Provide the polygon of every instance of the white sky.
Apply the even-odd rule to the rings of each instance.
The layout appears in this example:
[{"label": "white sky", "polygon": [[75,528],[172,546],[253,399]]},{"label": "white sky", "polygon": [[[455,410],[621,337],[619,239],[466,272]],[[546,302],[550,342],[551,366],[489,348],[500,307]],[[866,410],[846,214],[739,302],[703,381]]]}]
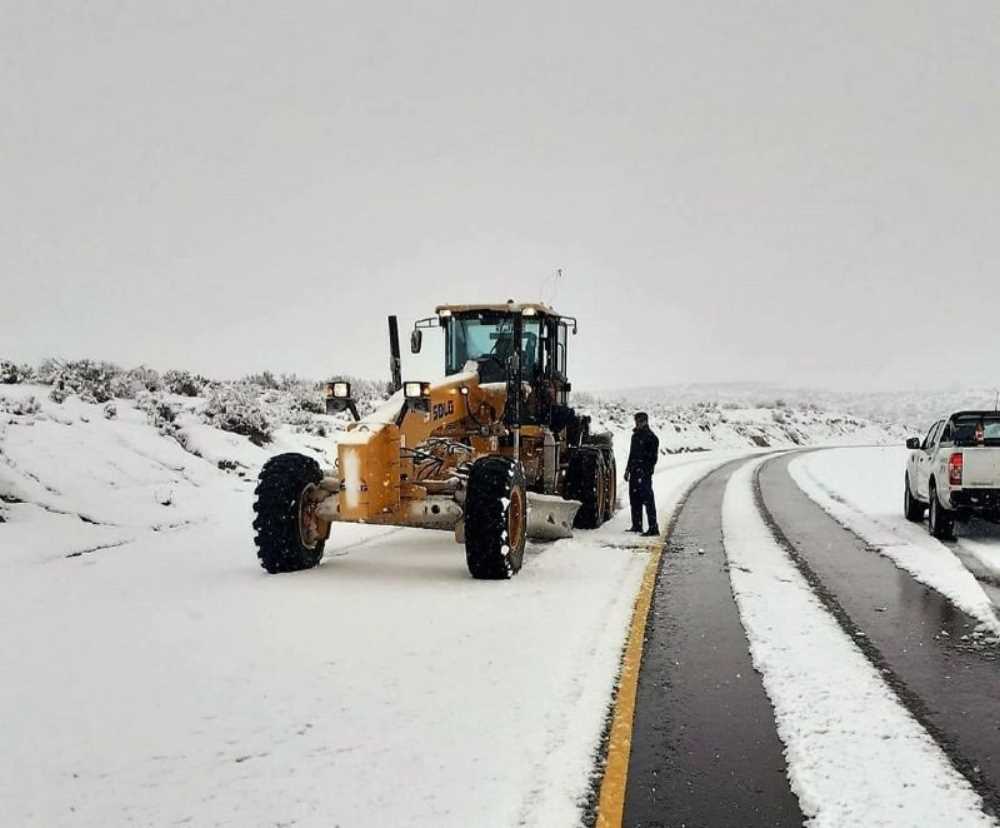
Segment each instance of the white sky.
[{"label": "white sky", "polygon": [[[763,380],[843,388],[996,381],[1000,285],[1000,4],[984,2],[445,3],[95,2],[71,4],[0,1],[0,356],[34,361],[48,355],[87,356],[230,376],[264,368],[320,377],[337,370],[374,377],[386,372],[385,314],[396,311],[405,329],[440,302],[539,298],[557,266],[566,272],[555,303],[582,321],[569,358],[577,387],[615,387],[678,381]],[[428,339],[431,353],[421,366],[403,358],[409,376],[438,368],[440,353]]]}]

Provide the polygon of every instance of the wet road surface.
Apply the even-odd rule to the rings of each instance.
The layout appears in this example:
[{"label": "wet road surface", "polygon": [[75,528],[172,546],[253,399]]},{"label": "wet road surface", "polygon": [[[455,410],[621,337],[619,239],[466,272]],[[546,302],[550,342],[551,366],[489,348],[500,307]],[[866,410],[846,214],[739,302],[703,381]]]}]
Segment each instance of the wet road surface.
[{"label": "wet road surface", "polygon": [[740,462],[711,473],[692,490],[673,527],[665,549],[651,607],[639,678],[623,825],[632,826],[800,826],[804,819],[786,778],[782,746],[776,734],[772,708],[749,656],[747,641],[732,594],[723,544],[721,512],[725,484]]},{"label": "wet road surface", "polygon": [[[711,473],[694,488],[679,513],[668,538],[656,584],[640,670],[623,823],[631,828],[686,826],[790,826],[804,823],[798,802],[791,791],[771,706],[749,657],[748,644],[731,590],[721,528],[722,496],[738,461]],[[919,583],[829,516],[800,490],[786,470],[793,455],[782,455],[764,463],[757,478],[758,509],[827,608],[887,680],[901,700],[982,796],[989,812],[1000,813],[1000,652],[979,646],[968,638],[977,624],[938,593]]]},{"label": "wet road surface", "polygon": [[787,467],[792,458],[787,456],[771,460],[761,468],[758,479],[759,493],[766,514],[791,546],[790,551],[816,592],[849,633],[884,674],[911,713],[920,721],[993,809],[1000,810],[1000,666],[995,648],[976,647],[969,638],[978,624],[940,594],[912,578],[814,504],[789,476]]}]

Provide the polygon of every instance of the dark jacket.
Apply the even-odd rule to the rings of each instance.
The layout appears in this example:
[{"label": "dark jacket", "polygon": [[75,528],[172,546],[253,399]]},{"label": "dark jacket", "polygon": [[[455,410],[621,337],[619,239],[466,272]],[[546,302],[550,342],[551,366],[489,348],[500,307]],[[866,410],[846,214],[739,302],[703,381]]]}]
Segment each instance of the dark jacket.
[{"label": "dark jacket", "polygon": [[634,429],[631,441],[630,451],[626,469],[628,473],[648,477],[652,475],[659,453],[659,443],[658,439],[648,426]]}]

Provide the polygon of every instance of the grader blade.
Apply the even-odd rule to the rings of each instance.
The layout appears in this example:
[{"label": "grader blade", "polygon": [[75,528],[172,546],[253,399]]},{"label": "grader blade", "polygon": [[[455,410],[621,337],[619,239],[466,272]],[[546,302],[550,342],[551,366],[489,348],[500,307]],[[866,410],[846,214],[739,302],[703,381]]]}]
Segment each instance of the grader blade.
[{"label": "grader blade", "polygon": [[534,540],[554,540],[573,537],[573,523],[577,512],[582,504],[577,500],[567,500],[555,495],[547,495],[529,492],[527,496],[528,503],[527,524],[527,536]]}]

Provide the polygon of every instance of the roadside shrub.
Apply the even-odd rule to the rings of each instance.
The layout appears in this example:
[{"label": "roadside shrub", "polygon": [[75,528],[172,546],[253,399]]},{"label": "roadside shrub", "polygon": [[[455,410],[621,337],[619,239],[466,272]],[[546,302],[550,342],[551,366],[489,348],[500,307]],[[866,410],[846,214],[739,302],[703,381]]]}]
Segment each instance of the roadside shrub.
[{"label": "roadside shrub", "polygon": [[104,417],[109,420],[117,418],[117,408],[114,402],[109,402],[105,404],[103,411]]},{"label": "roadside shrub", "polygon": [[143,392],[136,398],[136,407],[146,414],[148,422],[163,436],[172,438],[185,450],[196,456],[201,456],[199,452],[191,448],[188,436],[181,428],[178,418],[179,412],[172,404],[157,393]]},{"label": "roadside shrub", "polygon": [[45,358],[35,372],[36,380],[41,384],[51,385],[62,368],[63,363],[52,358]]},{"label": "roadside shrub", "polygon": [[7,360],[0,360],[0,384],[14,384],[29,383],[34,380],[34,371],[31,366],[24,364],[19,365]]},{"label": "roadside shrub", "polygon": [[17,416],[24,416],[34,414],[40,412],[41,406],[37,398],[32,396],[22,399],[13,399],[0,396],[0,411]]},{"label": "roadside shrub", "polygon": [[177,395],[191,397],[199,397],[209,382],[206,378],[200,375],[195,375],[185,370],[169,370],[163,374],[162,381],[164,390]]},{"label": "roadside shrub", "polygon": [[312,414],[325,414],[325,399],[322,392],[322,385],[318,383],[309,383],[301,381],[288,389],[292,397],[292,406],[300,411]]},{"label": "roadside shrub", "polygon": [[271,371],[263,371],[256,373],[248,374],[241,381],[246,384],[257,385],[263,388],[271,390],[277,390],[281,388],[281,384]]},{"label": "roadside shrub", "polygon": [[246,436],[256,445],[261,446],[271,441],[273,429],[273,424],[251,390],[244,386],[229,384],[212,389],[207,398],[202,414],[206,422],[225,431]]},{"label": "roadside shrub", "polygon": [[43,365],[46,376],[54,387],[49,397],[60,404],[70,395],[77,395],[82,401],[90,403],[105,403],[112,399],[111,382],[118,372],[117,367],[110,363],[85,360],[63,362],[48,360]]},{"label": "roadside shrub", "polygon": [[158,372],[144,365],[124,371],[117,372],[111,380],[111,389],[114,396],[121,399],[131,399],[135,398],[144,391],[155,392],[161,389],[161,380]]},{"label": "roadside shrub", "polygon": [[152,426],[162,433],[171,430],[170,427],[175,425],[178,413],[169,402],[163,399],[160,395],[152,393],[144,393],[137,396],[136,407],[143,411]]}]

